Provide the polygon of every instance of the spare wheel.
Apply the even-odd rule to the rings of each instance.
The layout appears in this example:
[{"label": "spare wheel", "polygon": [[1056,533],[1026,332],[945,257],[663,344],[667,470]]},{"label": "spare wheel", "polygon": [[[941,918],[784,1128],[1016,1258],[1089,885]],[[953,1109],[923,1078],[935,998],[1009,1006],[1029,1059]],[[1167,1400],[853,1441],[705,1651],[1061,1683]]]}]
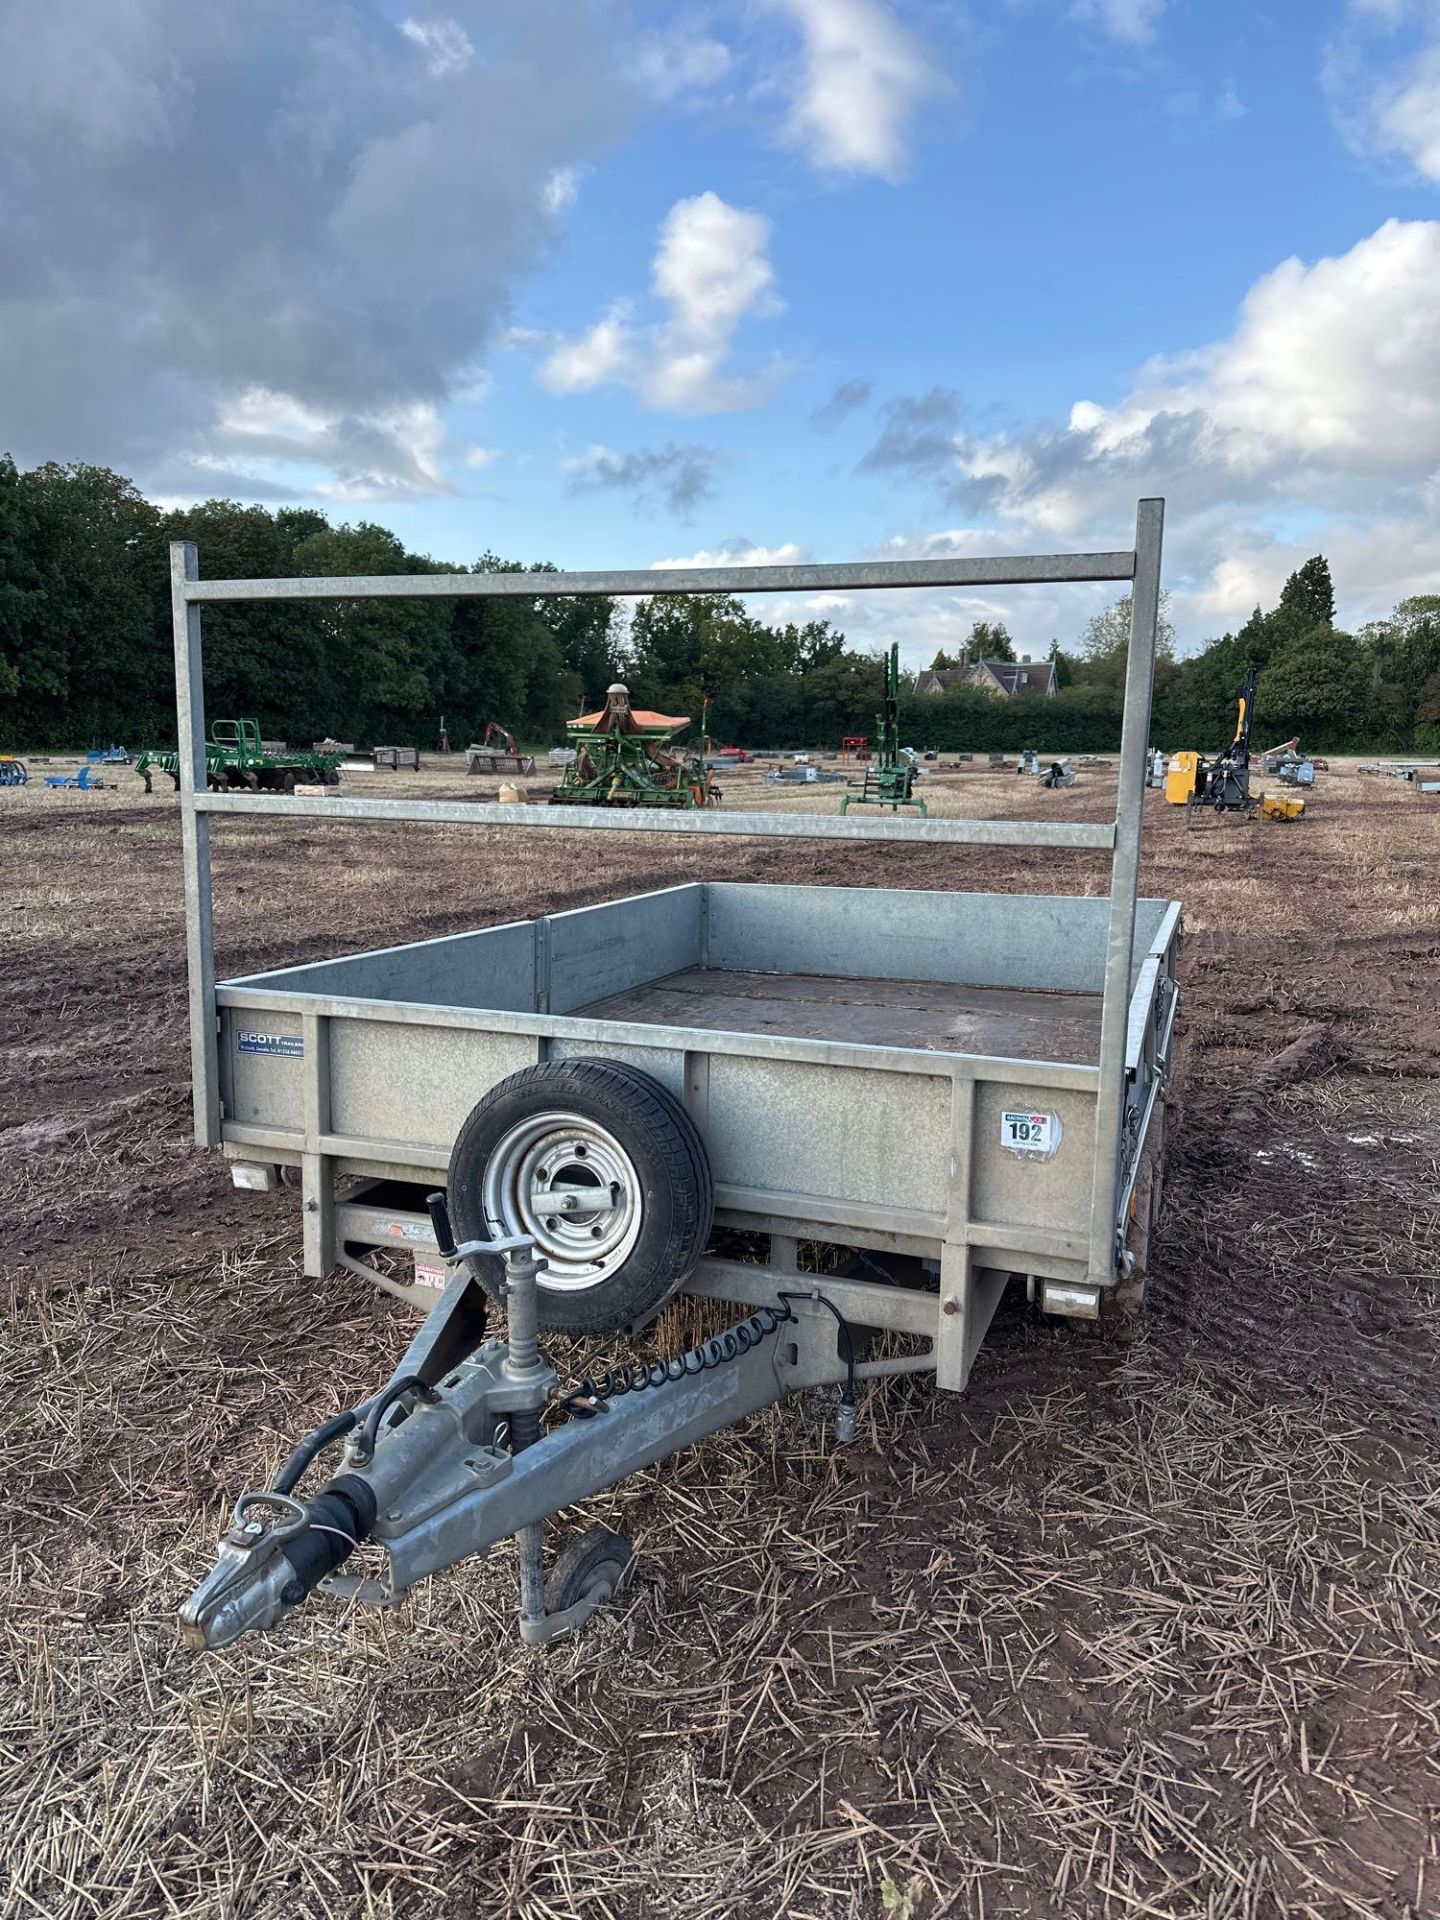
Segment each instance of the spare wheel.
[{"label": "spare wheel", "polygon": [[[449,1206],[458,1238],[484,1240],[528,1233],[549,1265],[538,1279],[541,1325],[595,1334],[645,1323],[687,1278],[708,1243],[713,1215],[713,1186],[704,1142],[680,1102],[653,1077],[624,1062],[586,1058],[548,1062],[517,1072],[495,1086],[467,1117],[454,1146],[448,1172]],[[486,1262],[485,1284],[499,1294],[498,1263]]]}]

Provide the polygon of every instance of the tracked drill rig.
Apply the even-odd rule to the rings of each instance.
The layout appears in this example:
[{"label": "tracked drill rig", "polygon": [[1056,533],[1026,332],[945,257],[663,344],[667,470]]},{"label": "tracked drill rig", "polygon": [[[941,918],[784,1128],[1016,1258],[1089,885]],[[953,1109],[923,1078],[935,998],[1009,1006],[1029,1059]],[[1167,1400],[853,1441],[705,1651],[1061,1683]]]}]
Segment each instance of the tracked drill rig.
[{"label": "tracked drill rig", "polygon": [[927,814],[926,803],[914,794],[916,767],[913,751],[901,747],[899,739],[899,687],[898,646],[893,643],[884,662],[884,689],[883,710],[877,717],[877,757],[866,769],[862,792],[858,795],[847,793],[841,803],[840,814],[845,815],[851,806],[878,806],[896,812],[902,807],[915,809],[923,816]]},{"label": "tracked drill rig", "polygon": [[[1252,796],[1250,780],[1251,766],[1250,737],[1258,674],[1256,666],[1251,664],[1237,697],[1238,707],[1235,733],[1228,749],[1211,761],[1199,755],[1193,756],[1193,780],[1184,796],[1189,826],[1198,810],[1207,808],[1217,813],[1240,812],[1248,817],[1287,821],[1299,819],[1304,813],[1304,799],[1262,793]],[[1176,756],[1181,760],[1189,760],[1192,756]],[[1167,797],[1172,797],[1167,781]]]}]

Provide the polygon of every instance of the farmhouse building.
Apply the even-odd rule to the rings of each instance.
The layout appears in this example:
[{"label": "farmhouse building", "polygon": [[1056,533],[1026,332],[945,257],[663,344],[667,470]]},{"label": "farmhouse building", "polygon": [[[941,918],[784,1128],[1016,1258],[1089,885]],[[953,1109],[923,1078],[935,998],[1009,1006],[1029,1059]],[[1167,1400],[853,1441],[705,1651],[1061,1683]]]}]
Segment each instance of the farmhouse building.
[{"label": "farmhouse building", "polygon": [[1017,662],[998,660],[970,660],[962,654],[961,664],[954,668],[924,669],[917,675],[916,694],[941,694],[959,687],[972,686],[1008,698],[1019,696],[1053,696],[1059,691],[1056,665],[1050,661],[1034,662],[1026,657]]}]

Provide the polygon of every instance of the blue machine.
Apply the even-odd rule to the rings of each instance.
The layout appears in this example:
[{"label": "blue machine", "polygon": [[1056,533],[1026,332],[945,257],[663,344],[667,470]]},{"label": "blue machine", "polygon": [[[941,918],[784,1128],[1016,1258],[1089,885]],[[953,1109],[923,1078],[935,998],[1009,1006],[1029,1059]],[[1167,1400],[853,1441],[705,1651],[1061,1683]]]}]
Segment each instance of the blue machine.
[{"label": "blue machine", "polygon": [[82,791],[103,790],[103,782],[97,778],[92,779],[92,766],[88,761],[73,775],[45,775],[45,785],[49,788],[72,789]]}]

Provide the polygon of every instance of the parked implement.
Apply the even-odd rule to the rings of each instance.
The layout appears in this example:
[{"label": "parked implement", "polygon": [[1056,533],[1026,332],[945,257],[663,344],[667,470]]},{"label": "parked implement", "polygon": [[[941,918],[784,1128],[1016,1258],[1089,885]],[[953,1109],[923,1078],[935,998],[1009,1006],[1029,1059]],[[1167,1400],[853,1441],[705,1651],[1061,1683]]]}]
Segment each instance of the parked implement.
[{"label": "parked implement", "polygon": [[[1193,751],[1174,754],[1166,777],[1165,798],[1172,804],[1186,804],[1188,827],[1198,811],[1207,809],[1216,813],[1241,813],[1247,818],[1290,822],[1303,817],[1305,802],[1294,796],[1252,794],[1250,740],[1258,670],[1252,663],[1237,696],[1238,706],[1235,732],[1229,747],[1212,761]],[[1313,782],[1313,767],[1306,784]]]},{"label": "parked implement", "polygon": [[1313,756],[1301,753],[1298,739],[1266,752],[1262,758],[1262,770],[1267,777],[1275,777],[1283,786],[1307,788],[1314,786],[1317,772],[1329,764],[1325,762],[1317,762]]},{"label": "parked implement", "polygon": [[480,743],[473,743],[465,749],[467,774],[534,773],[536,765],[534,756],[519,751],[514,735],[492,720],[487,725]]},{"label": "parked implement", "polygon": [[696,810],[718,802],[721,792],[710,780],[702,751],[674,745],[676,735],[691,725],[690,719],[631,707],[627,688],[619,682],[609,686],[604,707],[597,713],[581,716],[567,726],[567,739],[576,756],[563,770],[561,784],[550,794],[551,804],[677,810]]},{"label": "parked implement", "polygon": [[[1159,1188],[1164,1085],[1176,1008],[1177,905],[1135,897],[1159,580],[1161,502],[1141,503],[1135,549],[1125,553],[524,577],[526,593],[821,592],[1093,580],[1127,583],[1133,607],[1116,818],[1103,822],[892,819],[704,808],[474,807],[461,801],[305,800],[204,791],[200,613],[206,600],[412,595],[416,577],[203,582],[192,547],[171,555],[184,749],[182,795],[196,1140],[226,1148],[239,1187],[273,1186],[279,1166],[299,1167],[306,1272],[344,1268],[430,1312],[388,1383],[302,1439],[268,1487],[242,1496],[216,1565],[181,1612],[191,1645],[217,1648],[279,1620],[318,1588],[380,1605],[511,1534],[519,1537],[522,1638],[538,1642],[575,1628],[627,1579],[631,1551],[615,1534],[591,1528],[558,1554],[545,1580],[543,1526],[566,1506],[804,1386],[837,1389],[836,1440],[853,1437],[858,1384],[881,1374],[922,1373],[959,1392],[1009,1278],[1024,1275],[1043,1312],[1094,1317],[1106,1302],[1135,1310]],[[1055,848],[1110,857],[1109,899],[727,884],[702,880],[629,899],[220,984],[213,974],[209,844],[211,818],[296,813],[357,820],[851,841],[958,846]],[[678,1288],[738,1305],[744,1317],[690,1351],[561,1383],[538,1343],[542,1325],[592,1331],[642,1323]],[[800,1271],[799,1239],[829,1246],[837,1270],[863,1248],[870,1277]],[[423,578],[445,596],[518,592],[505,574]],[[710,1224],[747,1231],[769,1264],[746,1264],[712,1251]],[[414,1287],[363,1259],[376,1246],[418,1251]],[[861,1359],[855,1326],[909,1335],[909,1350]],[[302,1479],[337,1444],[340,1470],[310,1495]],[[504,1298],[507,1338],[486,1333],[487,1299]],[[374,1573],[347,1565],[366,1543],[384,1558]],[[886,1274],[892,1256],[909,1256],[910,1286]],[[438,1300],[425,1268],[454,1274]]]},{"label": "parked implement", "polygon": [[[341,753],[287,749],[282,743],[262,741],[258,724],[252,719],[223,719],[214,721],[204,751],[207,787],[212,791],[239,789],[264,792],[291,792],[297,784],[337,784],[342,760]],[[180,755],[176,750],[144,748],[134,759],[134,770],[142,776],[146,793],[153,791],[152,778],[156,772],[168,773],[177,791],[182,787]]]},{"label": "parked implement", "polygon": [[0,755],[0,786],[22,786],[28,783],[28,770],[24,762],[14,755]]},{"label": "parked implement", "polygon": [[927,814],[925,802],[913,794],[916,767],[914,751],[900,747],[898,722],[899,700],[898,642],[891,647],[884,665],[884,709],[877,719],[877,758],[867,765],[862,792],[858,795],[847,794],[842,801],[840,812],[844,816],[852,806],[876,806],[896,812],[901,808],[913,808],[923,816]]},{"label": "parked implement", "polygon": [[67,775],[46,775],[44,782],[46,787],[52,789],[65,789],[88,792],[104,789],[104,782],[100,777],[97,769],[87,762],[80,767],[76,773]]}]

